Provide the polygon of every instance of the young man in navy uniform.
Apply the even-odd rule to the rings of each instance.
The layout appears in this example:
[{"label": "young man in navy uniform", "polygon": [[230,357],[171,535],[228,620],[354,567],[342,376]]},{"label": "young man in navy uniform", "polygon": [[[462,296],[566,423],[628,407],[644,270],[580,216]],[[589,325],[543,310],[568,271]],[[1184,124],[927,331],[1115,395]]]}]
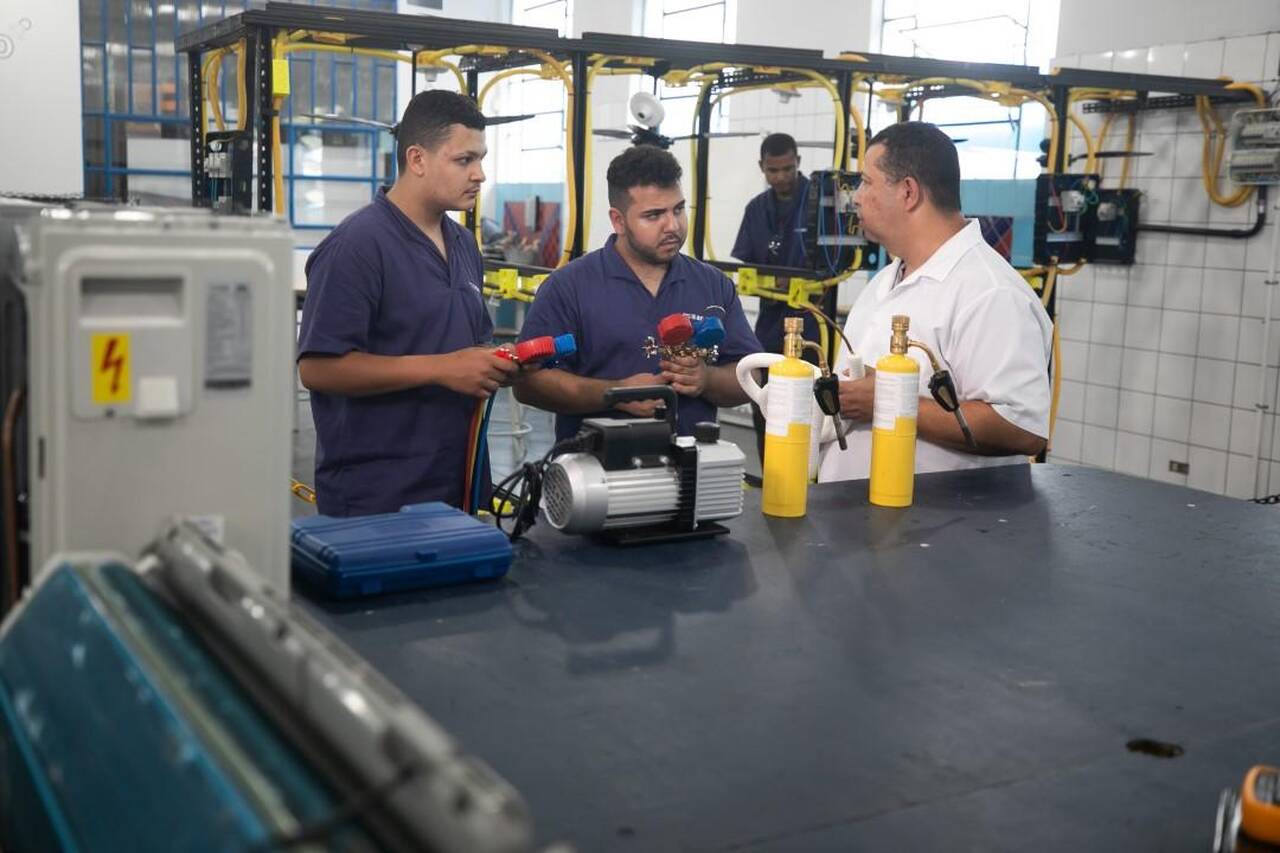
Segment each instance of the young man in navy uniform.
[{"label": "young man in navy uniform", "polygon": [[[806,267],[810,264],[805,253],[802,236],[809,181],[799,170],[800,158],[794,137],[784,133],[774,133],[765,137],[761,144],[759,167],[768,185],[767,189],[751,199],[746,206],[732,253],[734,257],[745,264],[792,267]],[[783,341],[783,320],[789,316],[802,316],[805,321],[803,334],[806,340],[816,341],[820,339],[816,320],[810,312],[791,308],[783,302],[761,298],[754,331],[765,352],[781,353]],[[764,416],[758,407],[752,404],[759,454],[763,461]]]},{"label": "young man in navy uniform", "polygon": [[[635,146],[612,160],[607,173],[611,221],[614,231],[603,248],[582,256],[549,276],[539,288],[521,331],[521,339],[572,332],[577,338],[578,352],[557,369],[545,369],[525,376],[515,390],[519,400],[556,413],[556,439],[573,437],[584,416],[618,414],[604,410],[603,394],[611,387],[667,384],[678,394],[678,432],[689,435],[698,421],[715,421],[718,407],[738,405],[747,399],[736,380],[735,362],[758,348],[732,283],[716,268],[681,254],[687,231],[685,200],[680,187],[681,167],[670,153],[651,146]],[[718,361],[711,366],[694,357],[665,360],[647,356],[641,347],[663,317],[676,312],[721,315],[726,330]],[[619,403],[617,409],[639,417],[653,415],[655,401]]]},{"label": "young man in navy uniform", "polygon": [[309,390],[317,434],[316,487],[319,510],[325,515],[350,516],[394,511],[406,504],[429,501],[461,504],[470,420],[478,403],[514,378],[517,367],[488,348],[493,327],[481,294],[483,262],[472,234],[446,216],[446,211],[471,209],[485,176],[480,163],[486,153],[484,117],[469,98],[450,92],[429,90],[413,97],[397,130],[398,177],[392,188],[380,190],[372,203],[347,217],[316,248],[305,265],[308,283],[298,350],[299,377]]}]

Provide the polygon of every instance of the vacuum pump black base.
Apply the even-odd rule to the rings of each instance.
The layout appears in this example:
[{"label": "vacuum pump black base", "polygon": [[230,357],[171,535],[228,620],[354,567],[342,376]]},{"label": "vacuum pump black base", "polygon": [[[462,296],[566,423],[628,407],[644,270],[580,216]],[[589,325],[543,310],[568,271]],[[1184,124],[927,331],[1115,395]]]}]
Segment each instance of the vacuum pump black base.
[{"label": "vacuum pump black base", "polygon": [[709,538],[729,533],[729,529],[723,525],[710,521],[701,523],[693,529],[680,529],[667,525],[660,525],[603,531],[592,537],[608,544],[618,546],[633,546],[685,541]]}]

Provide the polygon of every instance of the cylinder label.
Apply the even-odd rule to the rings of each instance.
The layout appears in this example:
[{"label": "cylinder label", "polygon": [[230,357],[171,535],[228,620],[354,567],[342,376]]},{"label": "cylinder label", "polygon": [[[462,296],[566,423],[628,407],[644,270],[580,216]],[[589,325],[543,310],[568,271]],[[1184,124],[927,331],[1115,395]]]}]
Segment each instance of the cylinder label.
[{"label": "cylinder label", "polygon": [[917,373],[893,373],[885,371],[877,371],[875,375],[875,384],[873,414],[873,428],[894,431],[899,417],[917,418],[918,412],[919,394]]},{"label": "cylinder label", "polygon": [[808,426],[811,424],[813,379],[794,377],[770,377],[767,385],[766,432],[772,434],[784,437],[788,434],[789,424],[796,423]]}]

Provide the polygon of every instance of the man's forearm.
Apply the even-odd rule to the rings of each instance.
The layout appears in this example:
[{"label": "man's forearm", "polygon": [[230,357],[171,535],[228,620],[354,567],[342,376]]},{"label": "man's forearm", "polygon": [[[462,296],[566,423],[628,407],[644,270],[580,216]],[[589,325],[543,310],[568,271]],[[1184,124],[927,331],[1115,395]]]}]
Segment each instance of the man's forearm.
[{"label": "man's forearm", "polygon": [[731,407],[747,402],[749,398],[743,390],[736,377],[736,362],[714,366],[709,369],[707,382],[702,396],[709,402],[718,407]]},{"label": "man's forearm", "polygon": [[516,398],[522,403],[560,414],[573,415],[591,414],[604,410],[603,396],[604,392],[618,383],[612,381],[583,377],[558,369],[543,369],[525,376],[513,386]]},{"label": "man's forearm", "polygon": [[953,450],[987,456],[1024,455],[1036,455],[1045,448],[1046,440],[1011,423],[998,414],[990,404],[982,401],[966,401],[960,405],[978,447],[973,447],[968,444],[954,414],[944,410],[932,399],[920,398],[917,423],[918,433],[921,438]]},{"label": "man's forearm", "polygon": [[354,351],[339,356],[307,356],[298,363],[301,382],[308,390],[347,396],[368,396],[394,392],[436,383],[444,366],[441,362],[444,356],[429,355],[387,356]]}]

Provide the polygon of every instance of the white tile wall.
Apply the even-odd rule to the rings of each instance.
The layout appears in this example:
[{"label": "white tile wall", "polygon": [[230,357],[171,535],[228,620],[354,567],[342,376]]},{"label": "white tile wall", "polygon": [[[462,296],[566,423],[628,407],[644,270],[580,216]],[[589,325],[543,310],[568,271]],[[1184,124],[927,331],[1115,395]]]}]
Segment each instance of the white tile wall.
[{"label": "white tile wall", "polygon": [[1111,429],[1116,429],[1118,420],[1120,388],[1110,387],[1090,384],[1086,386],[1084,419],[1086,424]]},{"label": "white tile wall", "polygon": [[1231,407],[1233,400],[1236,365],[1234,360],[1221,360],[1210,358],[1197,358],[1192,393],[1192,399]]},{"label": "white tile wall", "polygon": [[1158,350],[1159,346],[1162,316],[1162,309],[1131,305],[1125,311],[1125,327],[1124,346],[1133,349]]},{"label": "white tile wall", "polygon": [[1147,477],[1150,469],[1151,439],[1147,436],[1124,431],[1118,431],[1116,442],[1115,470],[1140,477]]},{"label": "white tile wall", "polygon": [[1101,467],[1110,468],[1114,467],[1117,433],[1116,429],[1108,429],[1089,425],[1085,425],[1083,432],[1082,451],[1081,461],[1086,464]]},{"label": "white tile wall", "polygon": [[1172,441],[1185,442],[1189,440],[1191,413],[1191,402],[1187,400],[1161,396],[1155,398],[1153,433],[1155,437]]},{"label": "white tile wall", "polygon": [[1237,316],[1241,314],[1242,289],[1245,275],[1241,269],[1222,269],[1205,267],[1203,279],[1203,294],[1200,309],[1203,313],[1213,313]]},{"label": "white tile wall", "polygon": [[[1156,389],[1158,368],[1158,353],[1153,351],[1125,349],[1122,367],[1121,380],[1121,388],[1128,390],[1133,390],[1154,393]],[[1066,366],[1064,357],[1064,371]]]},{"label": "white tile wall", "polygon": [[1117,402],[1119,407],[1117,425],[1119,429],[1132,433],[1146,435],[1151,434],[1152,428],[1155,396],[1151,394],[1139,392],[1121,390]]},{"label": "white tile wall", "polygon": [[[1271,237],[1280,215],[1277,208],[1264,231],[1248,239],[1142,233],[1137,246],[1137,263],[1129,268],[1095,265],[1064,281],[1060,296],[1063,390],[1050,457],[1108,468],[1240,498],[1280,491],[1280,419],[1275,409],[1280,382],[1280,322],[1273,325],[1261,402],[1258,383]],[[1129,185],[1142,191],[1141,218],[1144,222],[1219,227],[1248,226],[1256,214],[1254,202],[1228,209],[1210,203],[1201,181],[1202,133],[1193,109],[1140,113],[1136,149],[1153,153],[1134,162]],[[1252,36],[1112,50],[1054,60],[1060,66],[1259,81],[1268,90],[1280,89],[1280,32]],[[1121,144],[1125,128],[1117,122],[1105,143],[1108,148]],[[1273,294],[1272,319],[1280,321],[1280,289]],[[1188,465],[1187,475],[1170,471],[1170,461]],[[1257,403],[1266,405],[1259,442]],[[1105,181],[1119,177],[1118,164],[1110,163]],[[1235,191],[1224,176],[1219,185],[1223,192]],[[1098,127],[1096,114],[1085,115],[1090,127]],[[1256,468],[1251,459],[1257,451],[1262,461]]]},{"label": "white tile wall", "polygon": [[1190,356],[1167,353],[1159,354],[1156,393],[1163,396],[1190,400],[1194,382],[1195,359]]},{"label": "white tile wall", "polygon": [[1180,485],[1186,485],[1188,476],[1170,471],[1170,462],[1187,462],[1190,447],[1184,442],[1176,442],[1153,438],[1151,442],[1150,467],[1149,475],[1151,478]]}]

